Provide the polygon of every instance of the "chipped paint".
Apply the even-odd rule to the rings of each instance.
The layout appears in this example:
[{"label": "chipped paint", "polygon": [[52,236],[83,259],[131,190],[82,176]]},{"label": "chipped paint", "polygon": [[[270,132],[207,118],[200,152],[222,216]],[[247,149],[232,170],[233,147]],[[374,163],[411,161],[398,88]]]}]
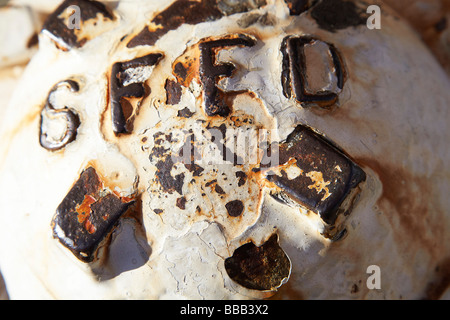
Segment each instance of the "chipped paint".
[{"label": "chipped paint", "polygon": [[[102,19],[100,14],[81,25],[94,36],[84,41],[79,33],[70,49],[62,34],[50,37],[47,31],[39,35],[39,52],[27,68],[5,118],[6,132],[0,140],[2,150],[0,192],[9,199],[0,205],[0,265],[12,298],[163,299],[245,299],[249,298],[364,299],[438,298],[445,295],[448,285],[448,257],[441,253],[449,251],[448,146],[448,79],[415,34],[402,22],[387,14],[381,30],[372,33],[362,25],[361,3],[356,1],[348,21],[341,12],[329,17],[330,1],[219,1],[183,1],[145,1],[137,8],[132,2],[122,1],[107,6],[113,19]],[[63,110],[70,110],[80,118],[75,137],[54,153],[39,145],[39,113],[48,101]],[[124,92],[121,108],[114,108],[114,78],[124,87],[138,85],[145,93],[130,97]],[[378,265],[382,273],[382,289],[372,291],[364,285],[368,265]],[[127,134],[114,132],[113,109],[121,111],[130,125]],[[126,68],[138,58],[157,53],[162,55],[155,65]],[[77,93],[62,90],[49,95],[55,84],[70,79],[80,84]],[[100,184],[94,179],[77,189],[83,171],[94,167]],[[81,242],[67,230],[82,233],[93,245],[86,250],[76,246]],[[262,146],[249,137],[264,130],[272,135]],[[111,72],[116,63],[125,64],[118,77]],[[71,227],[64,226],[63,217],[70,217]],[[56,37],[62,43],[61,50],[54,46]],[[80,192],[91,185],[96,192]],[[237,139],[246,131],[249,139]],[[195,11],[204,4],[208,10]],[[101,228],[109,220],[111,228]]]},{"label": "chipped paint", "polygon": [[321,200],[322,201],[326,200],[331,194],[328,189],[327,186],[332,182],[328,181],[326,182],[324,181],[322,172],[315,171],[311,171],[307,173],[306,172],[306,176],[310,178],[315,183],[313,184],[308,186],[309,189],[316,189],[316,190],[319,195],[323,190],[325,194],[323,196]]},{"label": "chipped paint", "polygon": [[[64,51],[68,51],[72,48],[78,48],[84,46],[86,42],[101,34],[106,30],[113,27],[112,21],[114,18],[105,6],[101,3],[96,1],[66,0],[48,17],[42,28],[42,33],[46,35],[54,41],[56,47]],[[68,12],[67,8],[73,5],[80,7],[80,29],[72,28],[68,27]],[[103,30],[95,27],[100,23],[104,26]]]}]

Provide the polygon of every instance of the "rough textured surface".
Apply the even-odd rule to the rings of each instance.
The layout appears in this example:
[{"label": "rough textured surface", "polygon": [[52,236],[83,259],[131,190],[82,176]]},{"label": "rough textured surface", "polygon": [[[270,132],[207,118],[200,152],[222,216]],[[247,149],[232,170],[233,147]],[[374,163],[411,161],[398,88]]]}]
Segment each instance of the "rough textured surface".
[{"label": "rough textured surface", "polygon": [[96,251],[101,241],[108,236],[111,230],[120,218],[129,208],[134,203],[134,199],[130,198],[124,198],[116,195],[110,190],[106,189],[96,171],[93,167],[88,167],[81,173],[80,177],[56,209],[56,213],[52,221],[53,235],[57,239],[77,256],[80,260],[88,262],[92,261],[95,257]]},{"label": "rough textured surface", "polygon": [[[83,41],[64,46],[64,34],[39,33],[39,49],[24,72],[8,104],[0,134],[0,191],[6,200],[0,204],[0,268],[11,298],[241,299],[245,298],[322,299],[436,299],[448,296],[450,238],[449,193],[449,78],[411,27],[389,10],[384,11],[381,30],[368,30],[363,22],[364,4],[358,1],[334,1],[352,14],[330,15],[331,1],[220,1],[180,1],[119,2],[105,7],[110,17],[99,15],[84,22],[77,38]],[[86,213],[97,211],[96,204],[111,213],[130,199],[136,199],[132,210],[121,212],[96,246],[92,260],[77,256],[54,236],[52,222],[64,202],[86,168],[94,168],[104,186],[66,206],[77,210],[77,220],[88,233],[93,230]],[[48,150],[39,143],[42,113],[48,105],[79,116],[75,137],[56,150]],[[344,195],[334,220],[309,203],[313,199],[323,201]],[[370,290],[366,284],[368,266],[380,266],[382,288]],[[55,141],[64,136],[64,125],[48,117]],[[326,106],[304,98],[331,94],[335,95]],[[297,149],[302,129],[316,142]],[[250,135],[266,131],[268,137],[259,146]],[[300,201],[292,194],[299,186],[311,195]],[[115,197],[117,205],[103,207],[98,198]],[[116,87],[138,89],[132,94],[114,95]],[[290,39],[307,39],[293,44],[290,51],[283,46]],[[340,226],[339,232],[330,236],[329,223]],[[352,187],[350,194],[331,187],[335,185]],[[78,90],[55,84],[77,82]],[[280,146],[281,153],[277,163],[272,146]],[[445,23],[437,20],[437,30],[445,30]],[[271,172],[280,178],[278,182],[267,178]],[[304,82],[295,95],[297,79]],[[124,117],[117,123],[114,110]],[[331,154],[341,160],[333,163]]]}]

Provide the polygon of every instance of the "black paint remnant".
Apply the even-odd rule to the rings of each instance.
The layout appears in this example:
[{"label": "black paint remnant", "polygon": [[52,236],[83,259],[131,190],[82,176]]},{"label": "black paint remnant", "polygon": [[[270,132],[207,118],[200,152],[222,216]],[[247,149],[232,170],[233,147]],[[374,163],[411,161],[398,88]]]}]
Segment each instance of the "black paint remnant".
[{"label": "black paint remnant", "polygon": [[368,15],[364,9],[358,7],[353,1],[339,0],[322,0],[311,9],[311,15],[317,23],[319,27],[328,31],[333,32],[350,27],[356,27],[360,25],[365,25],[368,18]]},{"label": "black paint remnant", "polygon": [[259,247],[251,242],[247,243],[236,249],[231,257],[225,260],[225,268],[227,273],[232,280],[249,289],[260,290],[274,290],[286,282],[290,274],[291,264],[289,259],[278,243],[278,235],[274,234],[263,244]]}]

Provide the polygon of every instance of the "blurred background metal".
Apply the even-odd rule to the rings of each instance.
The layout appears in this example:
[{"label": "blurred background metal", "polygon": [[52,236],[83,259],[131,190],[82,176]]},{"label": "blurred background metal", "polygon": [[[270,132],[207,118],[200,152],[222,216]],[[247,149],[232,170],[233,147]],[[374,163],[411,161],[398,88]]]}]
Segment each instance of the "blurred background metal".
[{"label": "blurred background metal", "polygon": [[6,288],[3,277],[2,276],[0,272],[0,300],[9,300],[8,294],[6,290]]}]

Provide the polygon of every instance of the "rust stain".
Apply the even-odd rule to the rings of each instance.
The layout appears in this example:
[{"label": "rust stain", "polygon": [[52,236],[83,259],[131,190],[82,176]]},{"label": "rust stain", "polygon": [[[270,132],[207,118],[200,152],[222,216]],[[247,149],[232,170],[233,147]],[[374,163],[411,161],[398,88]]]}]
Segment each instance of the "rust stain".
[{"label": "rust stain", "polygon": [[71,251],[81,260],[85,262],[91,262],[95,257],[95,253],[100,245],[101,241],[110,235],[111,231],[115,226],[118,220],[130,209],[135,211],[140,209],[139,204],[135,204],[137,200],[131,202],[129,197],[122,197],[104,187],[103,177],[97,174],[96,170],[92,165],[83,170],[78,179],[58,206],[54,217],[52,220],[53,232],[53,236],[59,239],[62,244]]},{"label": "rust stain", "polygon": [[32,110],[20,120],[14,128],[9,133],[11,137],[15,136],[16,135],[26,127],[28,126],[38,119],[42,109],[42,105]]},{"label": "rust stain", "polygon": [[83,202],[76,207],[76,211],[78,214],[78,221],[79,223],[83,223],[89,216],[92,210],[90,206],[97,201],[95,198],[90,195],[85,195],[84,198]]},{"label": "rust stain", "polygon": [[122,187],[119,185],[115,185],[112,178],[104,174],[105,166],[101,161],[95,159],[91,159],[91,160],[87,162],[86,168],[91,167],[95,169],[96,173],[100,180],[101,185],[99,186],[99,190],[106,189],[120,199],[122,203],[126,204],[136,200],[137,195],[136,193],[125,196],[120,193],[117,189],[117,187]]},{"label": "rust stain", "polygon": [[447,257],[440,263],[436,266],[435,271],[435,276],[433,280],[428,285],[426,289],[426,294],[424,298],[426,300],[436,300],[441,298],[441,297],[446,291],[450,286],[450,257]]},{"label": "rust stain", "polygon": [[3,156],[0,161],[0,168],[2,168],[7,158],[7,154],[9,153],[11,145],[13,144],[13,141],[19,133],[39,119],[39,116],[43,107],[44,106],[37,106],[31,110],[11,129],[4,134],[2,142],[3,142],[2,150]]},{"label": "rust stain", "polygon": [[236,67],[231,63],[218,63],[217,58],[219,51],[231,47],[250,47],[254,45],[256,41],[253,35],[239,34],[230,34],[219,37],[207,37],[202,39],[197,43],[186,49],[184,53],[175,60],[172,65],[172,73],[176,77],[178,84],[187,87],[195,80],[198,84],[202,86],[202,94],[199,98],[207,116],[214,118],[227,117],[232,113],[232,104],[237,95],[248,92],[248,90],[225,92],[217,87],[217,82],[225,77],[232,77],[236,71]]},{"label": "rust stain", "polygon": [[[430,254],[435,258],[441,256],[444,244],[446,230],[441,220],[442,215],[432,202],[433,197],[433,185],[431,177],[414,175],[405,168],[399,167],[373,159],[364,158],[355,159],[360,165],[369,167],[376,172],[383,185],[383,190],[380,198],[377,202],[379,209],[386,215],[393,227],[398,243],[408,247],[425,247]],[[398,230],[399,226],[402,230]]]},{"label": "rust stain", "polygon": [[77,213],[77,217],[78,223],[80,223],[85,229],[89,234],[91,234],[95,233],[96,229],[89,219],[90,216],[92,211],[91,206],[93,204],[98,201],[96,199],[90,195],[85,195],[84,198],[83,202],[80,204],[75,208],[75,212]]},{"label": "rust stain", "polygon": [[173,66],[173,73],[176,77],[178,82],[179,83],[187,88],[194,78],[197,79],[197,82],[200,83],[199,77],[200,61],[200,52],[198,44],[190,47],[179,57],[174,61]]}]

